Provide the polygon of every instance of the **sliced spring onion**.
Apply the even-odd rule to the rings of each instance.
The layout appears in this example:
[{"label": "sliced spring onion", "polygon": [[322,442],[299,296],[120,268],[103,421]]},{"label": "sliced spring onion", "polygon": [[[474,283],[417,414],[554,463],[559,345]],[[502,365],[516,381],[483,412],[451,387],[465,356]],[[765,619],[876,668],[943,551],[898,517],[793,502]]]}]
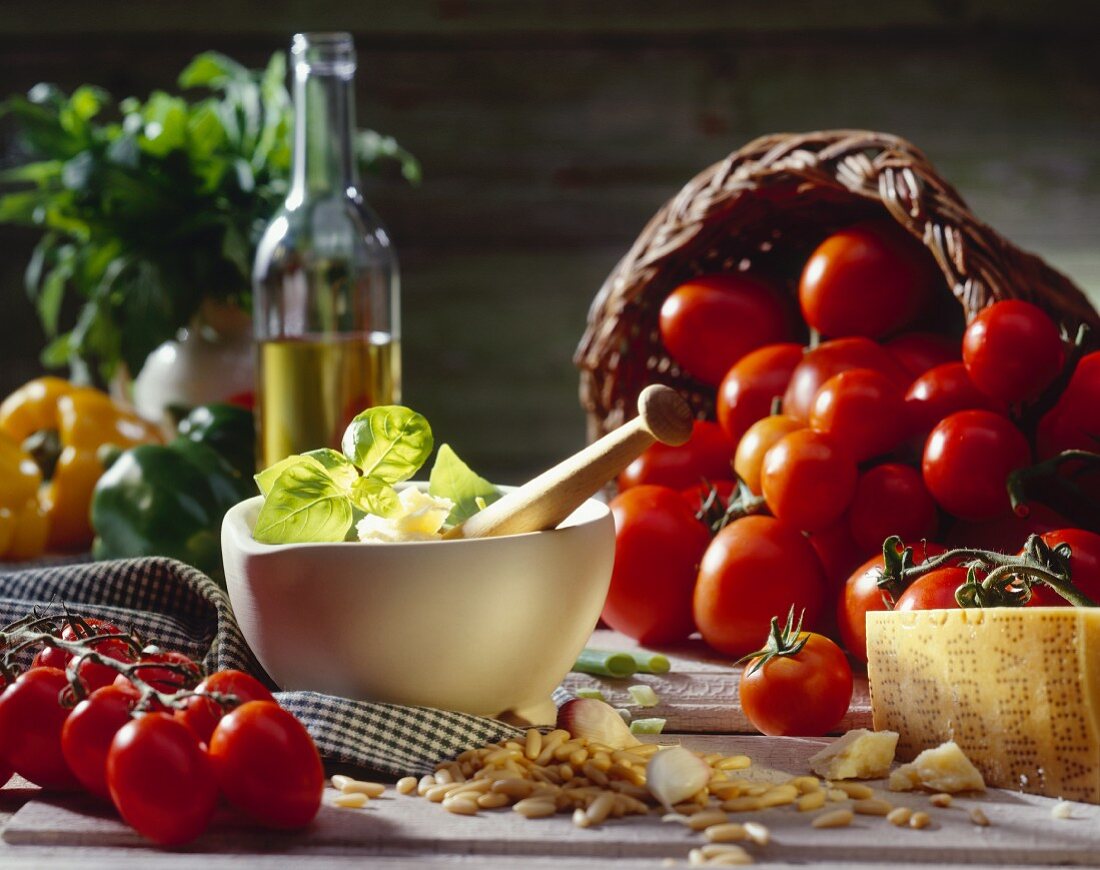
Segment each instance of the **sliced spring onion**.
[{"label": "sliced spring onion", "polygon": [[655,707],[659,702],[659,698],[651,686],[639,684],[628,687],[628,692],[636,704],[643,707]]},{"label": "sliced spring onion", "polygon": [[580,654],[572,669],[576,672],[619,678],[625,678],[634,674],[637,668],[635,660],[631,654],[623,652],[599,650],[588,648],[584,648]]},{"label": "sliced spring onion", "polygon": [[632,734],[661,734],[665,725],[667,720],[663,718],[647,718],[645,719],[636,719],[630,722],[630,730]]},{"label": "sliced spring onion", "polygon": [[632,715],[629,709],[623,708],[615,708],[615,712],[619,714],[619,715],[626,724],[631,724],[632,719]]},{"label": "sliced spring onion", "polygon": [[606,699],[602,692],[597,688],[591,687],[593,688],[578,688],[575,692],[576,696],[580,698],[592,699],[606,702]]},{"label": "sliced spring onion", "polygon": [[630,653],[635,662],[637,672],[641,673],[656,674],[664,674],[669,672],[671,667],[669,659],[663,654],[644,651],[634,651]]}]

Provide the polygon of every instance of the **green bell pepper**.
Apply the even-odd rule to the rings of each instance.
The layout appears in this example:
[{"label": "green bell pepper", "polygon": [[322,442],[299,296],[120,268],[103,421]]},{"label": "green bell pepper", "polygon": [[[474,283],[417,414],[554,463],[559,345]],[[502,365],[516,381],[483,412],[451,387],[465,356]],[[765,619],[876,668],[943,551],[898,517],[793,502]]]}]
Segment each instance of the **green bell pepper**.
[{"label": "green bell pepper", "polygon": [[179,422],[177,428],[180,436],[191,441],[205,444],[218,452],[248,480],[256,473],[256,439],[253,412],[239,406],[221,403],[211,403],[193,408]]}]

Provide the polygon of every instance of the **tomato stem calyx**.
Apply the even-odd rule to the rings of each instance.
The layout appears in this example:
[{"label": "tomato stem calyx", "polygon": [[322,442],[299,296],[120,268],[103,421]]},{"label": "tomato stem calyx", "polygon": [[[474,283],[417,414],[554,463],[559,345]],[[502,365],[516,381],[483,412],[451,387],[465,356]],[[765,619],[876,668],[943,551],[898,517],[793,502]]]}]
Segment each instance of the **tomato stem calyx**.
[{"label": "tomato stem calyx", "polygon": [[725,504],[717,488],[708,480],[704,479],[703,484],[710,487],[695,517],[707,526],[713,536],[732,522],[747,516],[758,514],[767,509],[763,496],[756,495],[739,477],[736,483],[736,488]]},{"label": "tomato stem calyx", "polygon": [[784,626],[780,628],[777,615],[771,618],[769,634],[764,647],[739,659],[736,664],[752,662],[747,673],[751,675],[759,670],[770,661],[779,657],[793,657],[802,651],[809,639],[809,634],[802,635],[802,627],[805,610],[800,613],[797,626],[794,625],[794,606],[792,605]]}]

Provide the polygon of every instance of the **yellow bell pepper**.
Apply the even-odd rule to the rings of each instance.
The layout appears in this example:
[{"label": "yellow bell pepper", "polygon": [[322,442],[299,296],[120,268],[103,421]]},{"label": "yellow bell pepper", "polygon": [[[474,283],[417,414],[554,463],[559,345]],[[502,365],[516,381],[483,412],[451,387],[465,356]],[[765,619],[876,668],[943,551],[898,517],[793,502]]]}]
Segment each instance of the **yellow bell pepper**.
[{"label": "yellow bell pepper", "polygon": [[162,441],[158,428],[114,403],[106,393],[90,387],[79,387],[59,378],[43,377],[25,384],[0,404],[0,431],[15,443],[17,450],[29,437],[46,432],[56,433],[55,451],[44,451],[38,467],[37,511],[18,512],[12,507],[15,523],[12,546],[22,553],[32,551],[37,540],[44,536],[45,547],[51,550],[77,550],[89,547],[93,538],[89,512],[94,486],[104,469],[98,454],[101,447],[109,444],[124,449],[143,443]]},{"label": "yellow bell pepper", "polygon": [[29,454],[25,452],[15,440],[0,433],[0,560],[22,560],[40,555],[45,548],[47,521],[37,499],[42,479],[41,471]]}]

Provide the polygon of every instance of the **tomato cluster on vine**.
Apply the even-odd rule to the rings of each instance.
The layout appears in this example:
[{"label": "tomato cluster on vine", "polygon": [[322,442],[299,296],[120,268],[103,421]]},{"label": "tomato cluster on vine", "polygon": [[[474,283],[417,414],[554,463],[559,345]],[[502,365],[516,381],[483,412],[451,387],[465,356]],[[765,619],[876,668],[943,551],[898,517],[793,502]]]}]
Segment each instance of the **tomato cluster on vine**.
[{"label": "tomato cluster on vine", "polygon": [[[111,803],[126,822],[144,836],[161,845],[175,846],[192,840],[207,829],[221,795],[258,825],[292,829],[310,823],[320,807],[324,775],[319,753],[304,726],[278,703],[262,682],[242,671],[222,670],[205,676],[201,665],[180,652],[147,645],[137,635],[105,621],[66,614],[60,617],[32,615],[0,630],[2,665],[0,701],[0,785],[16,773],[46,790],[82,790]],[[19,674],[16,662],[37,650],[29,667]]]},{"label": "tomato cluster on vine", "polygon": [[[806,262],[797,285],[801,323],[780,281],[750,271],[697,278],[673,290],[660,311],[660,335],[677,369],[715,388],[715,421],[698,421],[687,445],[651,448],[619,477],[620,493],[612,502],[618,536],[614,573],[603,617],[608,625],[647,644],[677,642],[697,630],[713,649],[736,658],[760,647],[773,617],[803,611],[806,626],[840,639],[854,658],[865,658],[864,615],[868,609],[950,606],[969,569],[947,564],[892,597],[874,581],[888,537],[917,543],[918,559],[944,551],[938,542],[1019,552],[1032,532],[1072,546],[1073,580],[1089,597],[1100,598],[1100,535],[1079,527],[1096,522],[1100,475],[1093,453],[1100,447],[1100,353],[1083,353],[1083,336],[1065,336],[1041,308],[1021,300],[998,301],[976,314],[961,336],[940,325],[950,296],[928,250],[891,222],[873,221],[842,229],[825,239]],[[1021,597],[1031,604],[1065,604],[1063,598],[1040,582],[1027,582]],[[806,326],[814,338],[807,347],[798,339]]]}]

